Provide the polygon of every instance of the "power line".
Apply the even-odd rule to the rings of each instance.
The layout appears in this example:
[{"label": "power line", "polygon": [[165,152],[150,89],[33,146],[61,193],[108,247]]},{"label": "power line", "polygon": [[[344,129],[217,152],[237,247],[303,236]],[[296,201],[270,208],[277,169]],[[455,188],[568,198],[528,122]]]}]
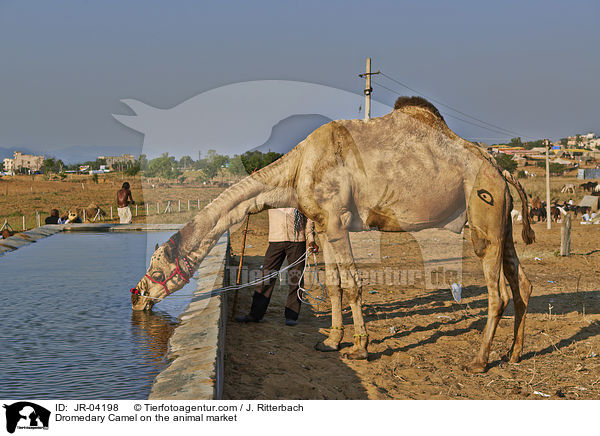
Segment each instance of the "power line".
[{"label": "power line", "polygon": [[[477,121],[486,125],[502,131],[504,132],[500,132],[496,131],[496,133],[500,133],[513,135],[531,139],[534,139],[530,137],[513,131],[487,122],[476,117],[470,115],[431,97],[427,96],[421,92],[407,85],[388,75],[381,71],[381,75],[403,87],[412,91],[434,102],[460,114]],[[396,91],[392,91],[400,95],[402,95]],[[379,84],[380,86],[384,87],[383,85]],[[458,119],[460,118],[454,117],[452,117]],[[466,120],[460,120],[466,122]],[[389,88],[385,88],[389,90]]]},{"label": "power line", "polygon": [[[446,112],[445,111],[444,116],[455,119],[468,124],[496,133],[501,134],[506,136],[508,132],[501,131],[487,127],[465,119],[451,115]],[[396,90],[390,88],[372,79],[374,83],[391,92],[398,95],[403,95]],[[418,92],[413,90],[413,92],[419,93]],[[523,136],[525,135],[520,135]]]}]

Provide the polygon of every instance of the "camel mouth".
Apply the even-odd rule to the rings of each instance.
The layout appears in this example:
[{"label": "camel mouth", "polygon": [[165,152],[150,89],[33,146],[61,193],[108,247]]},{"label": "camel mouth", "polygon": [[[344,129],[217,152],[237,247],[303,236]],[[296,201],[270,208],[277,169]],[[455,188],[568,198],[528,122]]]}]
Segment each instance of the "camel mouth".
[{"label": "camel mouth", "polygon": [[132,309],[138,311],[148,311],[152,309],[154,302],[152,299],[139,295],[132,294],[131,299]]},{"label": "camel mouth", "polygon": [[151,310],[155,303],[153,299],[145,296],[150,295],[150,294],[145,283],[141,282],[130,290],[131,295],[131,299],[132,309],[140,311]]}]

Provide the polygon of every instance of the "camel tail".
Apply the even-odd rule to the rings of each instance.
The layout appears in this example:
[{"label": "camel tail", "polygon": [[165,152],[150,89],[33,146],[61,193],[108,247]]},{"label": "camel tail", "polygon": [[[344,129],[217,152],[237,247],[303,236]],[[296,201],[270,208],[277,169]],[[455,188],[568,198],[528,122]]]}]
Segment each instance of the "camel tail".
[{"label": "camel tail", "polygon": [[526,194],[522,186],[516,178],[509,172],[505,170],[503,174],[505,178],[517,191],[520,197],[522,205],[522,213],[523,221],[522,238],[525,243],[529,245],[535,241],[535,234],[531,226],[528,210],[528,202]]}]

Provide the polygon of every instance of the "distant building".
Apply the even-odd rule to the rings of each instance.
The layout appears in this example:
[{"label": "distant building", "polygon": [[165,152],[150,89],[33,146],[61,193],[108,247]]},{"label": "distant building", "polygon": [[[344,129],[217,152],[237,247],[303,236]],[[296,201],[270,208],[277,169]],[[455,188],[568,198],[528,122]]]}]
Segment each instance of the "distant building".
[{"label": "distant building", "polygon": [[3,161],[4,170],[5,172],[10,174],[14,174],[14,160],[10,158],[5,158]]},{"label": "distant building", "polygon": [[123,165],[125,167],[129,164],[135,164],[135,157],[130,154],[124,154],[120,156],[99,156],[98,159],[104,159],[108,167],[113,170],[119,167],[119,165]]},{"label": "distant building", "polygon": [[573,136],[566,137],[567,141],[567,146],[571,147],[575,146],[579,147],[580,146],[594,146],[598,143],[598,139],[595,133],[591,132],[586,134],[580,134]]},{"label": "distant building", "polygon": [[44,160],[44,156],[40,156],[24,154],[15,150],[13,159],[7,159],[9,158],[3,160],[4,166],[5,171],[13,175],[23,169],[29,170],[29,172],[35,172],[40,171],[43,165]]}]

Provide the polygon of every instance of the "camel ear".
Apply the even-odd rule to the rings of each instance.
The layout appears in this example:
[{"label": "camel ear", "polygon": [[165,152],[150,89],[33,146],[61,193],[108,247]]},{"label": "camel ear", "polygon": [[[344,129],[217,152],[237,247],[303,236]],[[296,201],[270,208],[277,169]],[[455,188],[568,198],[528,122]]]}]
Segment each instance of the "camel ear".
[{"label": "camel ear", "polygon": [[157,242],[155,246],[155,251],[159,248],[159,244]]},{"label": "camel ear", "polygon": [[175,251],[174,247],[170,244],[165,245],[164,254],[168,262],[174,262],[176,257]]}]

